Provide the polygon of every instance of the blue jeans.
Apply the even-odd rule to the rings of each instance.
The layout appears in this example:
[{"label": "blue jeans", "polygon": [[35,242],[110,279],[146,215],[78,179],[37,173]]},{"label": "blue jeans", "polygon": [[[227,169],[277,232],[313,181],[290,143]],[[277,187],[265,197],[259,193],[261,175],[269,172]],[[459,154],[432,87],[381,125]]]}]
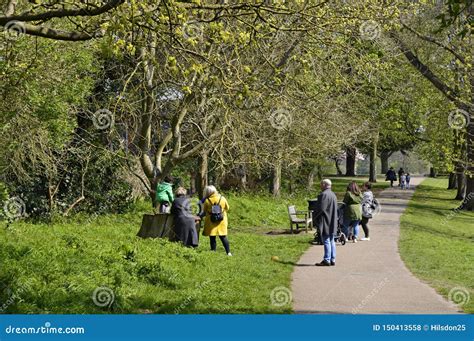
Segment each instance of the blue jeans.
[{"label": "blue jeans", "polygon": [[322,238],[324,246],[324,258],[327,262],[334,261],[335,261],[336,255],[336,247],[334,239],[334,235],[323,235]]},{"label": "blue jeans", "polygon": [[356,238],[358,238],[359,232],[359,225],[360,221],[358,220],[350,220],[352,221],[345,220],[344,222],[343,231],[347,238],[349,238],[349,235],[352,235]]}]

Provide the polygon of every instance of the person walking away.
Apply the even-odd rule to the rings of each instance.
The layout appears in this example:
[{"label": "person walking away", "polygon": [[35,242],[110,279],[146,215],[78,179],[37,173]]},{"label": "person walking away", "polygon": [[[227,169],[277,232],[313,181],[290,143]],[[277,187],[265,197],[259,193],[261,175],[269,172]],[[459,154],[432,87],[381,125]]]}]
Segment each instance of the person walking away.
[{"label": "person walking away", "polygon": [[398,172],[399,184],[398,186],[401,187],[401,177],[403,173],[404,175],[404,171],[402,167],[401,167]]},{"label": "person walking away", "polygon": [[163,181],[157,185],[156,194],[156,202],[159,203],[159,213],[169,213],[171,204],[174,200],[174,197],[172,188],[172,184],[173,180],[170,176],[166,176]]},{"label": "person walking away", "polygon": [[324,245],[324,256],[322,262],[314,264],[317,266],[334,266],[336,259],[336,247],[334,238],[337,233],[338,220],[337,209],[337,198],[331,188],[333,183],[328,179],[323,179],[320,184],[321,192],[318,196],[317,201],[317,213],[316,217],[313,217],[315,224],[321,233],[321,237]]},{"label": "person walking away", "polygon": [[344,232],[348,238],[348,240],[353,240],[354,243],[356,243],[358,238],[359,230],[359,224],[362,218],[362,211],[361,204],[362,200],[361,193],[356,183],[353,181],[347,186],[347,190],[344,197],[343,202],[346,204],[344,212]]},{"label": "person walking away", "polygon": [[176,192],[176,197],[171,206],[171,214],[173,215],[174,223],[174,230],[176,239],[182,242],[184,246],[193,247],[198,247],[198,234],[196,228],[196,222],[200,220],[200,218],[192,214],[191,201],[187,196],[187,192],[185,188],[179,187]]},{"label": "person walking away", "polygon": [[390,167],[386,174],[386,181],[390,181],[390,186],[393,187],[393,182],[397,180],[397,177],[395,172],[393,168],[394,167]]},{"label": "person walking away", "polygon": [[410,189],[410,182],[411,178],[410,173],[407,173],[406,176],[406,188],[409,189]]},{"label": "person walking away", "polygon": [[373,193],[371,190],[371,182],[367,182],[363,184],[362,211],[362,216],[361,225],[363,229],[365,237],[364,237],[359,240],[364,241],[370,241],[368,222],[373,216],[373,212],[378,205],[377,201],[374,197]]},{"label": "person walking away", "polygon": [[216,251],[217,244],[215,240],[218,235],[222,243],[228,256],[232,256],[229,242],[227,238],[228,231],[228,220],[227,213],[229,209],[229,205],[226,199],[218,193],[216,188],[212,185],[206,187],[204,192],[205,198],[203,211],[204,215],[204,227],[203,236],[210,236],[210,246],[212,251]]},{"label": "person walking away", "polygon": [[402,173],[400,177],[400,181],[401,189],[405,189],[406,187],[406,177],[405,173]]}]

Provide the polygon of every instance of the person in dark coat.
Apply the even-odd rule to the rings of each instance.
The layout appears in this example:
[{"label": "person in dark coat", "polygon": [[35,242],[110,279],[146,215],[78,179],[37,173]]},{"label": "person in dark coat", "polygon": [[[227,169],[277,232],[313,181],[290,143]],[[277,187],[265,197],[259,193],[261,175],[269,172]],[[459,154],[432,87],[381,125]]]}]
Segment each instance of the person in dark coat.
[{"label": "person in dark coat", "polygon": [[337,232],[338,221],[337,208],[337,198],[333,191],[331,190],[332,184],[328,178],[321,181],[321,188],[322,192],[318,195],[317,202],[317,214],[314,221],[316,226],[320,231],[324,247],[324,259],[319,263],[314,264],[317,266],[335,266],[336,255],[335,236]]},{"label": "person in dark coat", "polygon": [[393,186],[393,182],[397,180],[397,177],[395,172],[393,168],[394,167],[390,167],[386,174],[386,181],[390,181],[391,185],[392,188]]},{"label": "person in dark coat", "polygon": [[173,202],[171,208],[171,213],[174,219],[174,230],[177,240],[181,241],[185,246],[194,247],[198,247],[198,234],[196,228],[196,222],[200,220],[200,218],[192,214],[191,205],[190,199],[186,196],[187,192],[183,187],[179,187],[176,192],[176,198]]},{"label": "person in dark coat", "polygon": [[398,172],[398,176],[399,182],[398,186],[401,187],[402,183],[401,179],[403,174],[405,173],[403,168],[401,167]]}]

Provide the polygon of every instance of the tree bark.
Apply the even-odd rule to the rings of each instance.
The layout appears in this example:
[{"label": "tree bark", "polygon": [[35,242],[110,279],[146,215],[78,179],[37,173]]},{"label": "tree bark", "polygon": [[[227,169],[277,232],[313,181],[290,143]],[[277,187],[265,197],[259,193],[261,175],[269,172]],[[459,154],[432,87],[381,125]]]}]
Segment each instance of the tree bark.
[{"label": "tree bark", "polygon": [[272,183],[271,192],[274,197],[279,197],[281,194],[281,181],[282,165],[281,160],[277,160],[274,166],[272,179]]},{"label": "tree bark", "polygon": [[381,174],[385,174],[388,172],[389,168],[389,157],[391,156],[392,152],[384,151],[382,151],[380,155],[381,163]]},{"label": "tree bark", "polygon": [[354,176],[356,175],[355,171],[356,157],[356,148],[354,147],[350,147],[346,148],[346,172],[345,176]]},{"label": "tree bark", "polygon": [[457,183],[456,174],[455,172],[451,172],[449,175],[448,186],[447,190],[452,189],[457,189]]},{"label": "tree bark", "polygon": [[461,165],[461,170],[457,169],[456,174],[457,192],[456,196],[453,200],[463,200],[465,199],[466,189],[466,177],[463,169]]},{"label": "tree bark", "polygon": [[194,170],[190,172],[190,181],[189,185],[190,185],[189,195],[194,195],[192,194],[196,193],[196,182],[197,176],[196,178],[196,173]]},{"label": "tree bark", "polygon": [[337,157],[335,160],[335,165],[337,173],[338,176],[342,176],[343,174],[343,173],[340,167],[340,162],[341,162]]},{"label": "tree bark", "polygon": [[[309,173],[307,179],[307,185],[308,189],[312,189],[314,185],[314,178],[317,173],[318,169],[318,167],[317,165],[313,167]],[[342,176],[342,171],[341,174]]]},{"label": "tree bark", "polygon": [[370,152],[370,156],[369,173],[369,182],[373,182],[373,183],[377,182],[376,162],[377,154],[377,143],[378,142],[374,141]]},{"label": "tree bark", "polygon": [[196,179],[196,190],[200,198],[204,198],[204,190],[205,188],[208,184],[208,154],[207,150],[204,150],[198,158],[198,173]]},{"label": "tree bark", "polygon": [[430,175],[428,175],[432,178],[436,178],[437,175],[436,174],[435,168],[434,167],[430,167]]}]

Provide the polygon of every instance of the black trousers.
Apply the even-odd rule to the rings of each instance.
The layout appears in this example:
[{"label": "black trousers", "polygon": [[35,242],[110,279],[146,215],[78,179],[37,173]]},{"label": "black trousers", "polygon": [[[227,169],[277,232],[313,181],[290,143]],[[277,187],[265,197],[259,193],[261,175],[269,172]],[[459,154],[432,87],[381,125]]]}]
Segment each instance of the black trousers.
[{"label": "black trousers", "polygon": [[[230,253],[230,247],[229,242],[227,238],[227,236],[219,236],[220,239],[225,249],[226,253]],[[217,236],[210,236],[210,246],[212,251],[215,251],[217,246],[216,237]]]},{"label": "black trousers", "polygon": [[369,238],[369,231],[368,224],[369,218],[363,217],[361,221],[361,225],[362,227],[366,238]]}]

